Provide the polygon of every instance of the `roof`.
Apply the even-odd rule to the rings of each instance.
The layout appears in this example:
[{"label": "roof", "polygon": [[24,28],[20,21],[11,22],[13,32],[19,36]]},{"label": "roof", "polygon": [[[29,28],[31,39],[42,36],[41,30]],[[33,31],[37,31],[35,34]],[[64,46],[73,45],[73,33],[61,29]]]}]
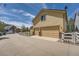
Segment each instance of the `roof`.
[{"label": "roof", "polygon": [[42,13],[51,12],[62,13],[63,14],[67,13],[66,10],[62,10],[56,9],[42,9],[33,20],[32,22]]},{"label": "roof", "polygon": [[65,13],[66,10],[62,10],[56,9],[43,9],[40,11],[45,11],[52,12],[56,12]]},{"label": "roof", "polygon": [[8,30],[12,28],[12,26],[11,26],[5,26],[5,28],[3,29]]}]

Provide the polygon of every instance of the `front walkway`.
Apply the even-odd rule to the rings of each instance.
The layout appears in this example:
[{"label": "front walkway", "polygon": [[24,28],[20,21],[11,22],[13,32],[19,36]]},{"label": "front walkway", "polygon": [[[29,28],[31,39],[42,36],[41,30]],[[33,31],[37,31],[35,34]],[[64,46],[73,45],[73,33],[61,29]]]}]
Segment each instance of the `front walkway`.
[{"label": "front walkway", "polygon": [[[68,44],[58,42],[49,40],[41,39],[33,37],[18,35],[20,34],[9,34],[5,36],[0,40],[0,55],[3,55],[1,56],[5,55],[9,55],[10,57],[10,55],[14,56],[18,55],[21,56],[19,55],[23,56],[21,55],[26,56],[38,56],[36,55],[41,56],[55,56],[59,55],[57,56],[62,55],[79,55],[79,46]],[[54,39],[53,37],[52,39]]]}]

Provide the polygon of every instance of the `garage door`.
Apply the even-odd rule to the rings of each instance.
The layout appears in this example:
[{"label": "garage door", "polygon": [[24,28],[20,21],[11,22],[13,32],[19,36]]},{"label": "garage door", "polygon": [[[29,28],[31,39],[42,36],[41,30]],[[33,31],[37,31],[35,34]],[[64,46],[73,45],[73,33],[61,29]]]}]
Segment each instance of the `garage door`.
[{"label": "garage door", "polygon": [[42,31],[42,36],[51,37],[55,38],[59,38],[59,27],[52,27],[54,28],[50,27],[52,28],[49,27],[47,28],[43,28]]}]

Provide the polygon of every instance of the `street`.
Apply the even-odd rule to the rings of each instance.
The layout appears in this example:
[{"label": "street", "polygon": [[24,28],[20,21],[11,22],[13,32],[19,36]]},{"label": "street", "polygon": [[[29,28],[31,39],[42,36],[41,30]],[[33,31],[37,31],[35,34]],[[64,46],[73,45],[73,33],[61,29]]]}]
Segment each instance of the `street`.
[{"label": "street", "polygon": [[27,36],[23,36],[16,33],[17,34],[9,34],[5,36],[4,35],[1,39],[0,37],[1,41],[0,39],[0,55],[3,56],[53,56],[68,55],[79,55],[79,46],[74,45],[65,43],[51,41],[39,39],[35,38],[37,39]]}]

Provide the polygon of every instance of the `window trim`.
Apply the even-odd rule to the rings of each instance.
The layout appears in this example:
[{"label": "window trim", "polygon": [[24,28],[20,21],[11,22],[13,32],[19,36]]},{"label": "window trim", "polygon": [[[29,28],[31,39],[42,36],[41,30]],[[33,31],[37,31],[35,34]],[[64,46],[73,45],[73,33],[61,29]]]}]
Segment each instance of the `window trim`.
[{"label": "window trim", "polygon": [[46,15],[42,15],[41,17],[41,21],[45,21],[46,19]]}]

